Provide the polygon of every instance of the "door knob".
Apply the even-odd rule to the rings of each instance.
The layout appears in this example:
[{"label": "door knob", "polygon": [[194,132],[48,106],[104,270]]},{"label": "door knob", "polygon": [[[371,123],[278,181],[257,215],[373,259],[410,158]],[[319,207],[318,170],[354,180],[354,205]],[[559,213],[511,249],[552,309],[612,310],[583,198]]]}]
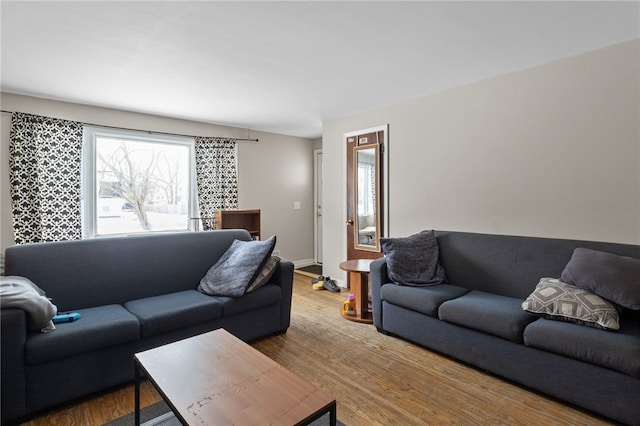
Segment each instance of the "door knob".
[{"label": "door knob", "polygon": [[353,225],[353,223],[354,223],[352,219],[348,219],[346,222],[347,225]]}]

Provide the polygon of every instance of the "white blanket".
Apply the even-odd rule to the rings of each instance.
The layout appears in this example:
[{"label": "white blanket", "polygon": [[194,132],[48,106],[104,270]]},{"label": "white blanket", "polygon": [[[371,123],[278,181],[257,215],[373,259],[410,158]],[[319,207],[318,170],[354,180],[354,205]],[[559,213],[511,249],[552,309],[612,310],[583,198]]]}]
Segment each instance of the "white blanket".
[{"label": "white blanket", "polygon": [[22,309],[27,312],[31,328],[43,332],[51,331],[55,329],[52,319],[57,313],[57,307],[45,296],[45,292],[27,278],[18,276],[4,276],[0,278],[0,307],[5,308],[17,308]]}]

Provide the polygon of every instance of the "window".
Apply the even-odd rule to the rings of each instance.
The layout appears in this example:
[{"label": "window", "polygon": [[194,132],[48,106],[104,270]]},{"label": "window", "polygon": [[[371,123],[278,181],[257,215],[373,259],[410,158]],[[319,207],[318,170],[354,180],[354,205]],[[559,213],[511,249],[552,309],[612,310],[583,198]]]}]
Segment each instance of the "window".
[{"label": "window", "polygon": [[190,229],[190,218],[195,217],[196,203],[195,187],[194,146],[193,139],[151,134],[140,132],[97,128],[85,126],[84,135],[83,180],[83,235],[87,237],[166,231],[182,231]]}]

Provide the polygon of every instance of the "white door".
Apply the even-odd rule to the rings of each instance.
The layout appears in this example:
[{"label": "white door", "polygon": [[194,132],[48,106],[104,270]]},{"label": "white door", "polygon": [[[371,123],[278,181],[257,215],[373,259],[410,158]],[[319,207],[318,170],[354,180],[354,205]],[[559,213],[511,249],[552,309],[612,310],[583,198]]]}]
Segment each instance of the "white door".
[{"label": "white door", "polygon": [[314,150],[314,195],[315,219],[314,223],[315,258],[315,262],[322,265],[322,180],[323,182],[322,173],[322,166],[323,162],[321,150]]}]

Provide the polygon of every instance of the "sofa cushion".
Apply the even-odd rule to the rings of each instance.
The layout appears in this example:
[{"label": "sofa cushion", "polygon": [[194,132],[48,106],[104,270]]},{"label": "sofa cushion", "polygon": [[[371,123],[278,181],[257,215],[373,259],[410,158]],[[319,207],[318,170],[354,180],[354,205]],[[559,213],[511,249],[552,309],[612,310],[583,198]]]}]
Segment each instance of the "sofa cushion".
[{"label": "sofa cushion", "polygon": [[439,253],[438,244],[433,230],[421,232],[404,238],[380,238],[382,249],[387,259],[389,277],[396,283],[411,286],[426,286],[446,283],[446,276],[444,270],[439,263]]},{"label": "sofa cushion", "polygon": [[589,291],[629,309],[640,310],[640,259],[632,258],[584,248],[576,248],[573,253],[561,276],[561,280],[567,283]]},{"label": "sofa cushion", "polygon": [[201,280],[197,290],[210,295],[215,295],[237,297],[244,295],[246,290],[255,278],[257,277],[271,255],[276,243],[276,237],[273,236],[264,241],[245,241],[235,240],[219,260],[212,266]]},{"label": "sofa cushion", "polygon": [[137,318],[120,305],[105,305],[105,306],[83,309],[75,311],[81,314],[81,318],[75,322],[57,324],[55,330],[49,333],[34,333],[30,335],[26,343],[25,350],[26,364],[31,365],[39,364],[67,357],[81,354],[135,341],[140,338],[140,325]]},{"label": "sofa cushion", "polygon": [[526,345],[595,364],[640,378],[640,324],[637,320],[622,317],[620,321],[620,330],[614,333],[566,322],[540,319],[528,325],[524,332],[524,341]]},{"label": "sofa cushion", "polygon": [[179,292],[135,300],[125,303],[125,308],[137,317],[141,326],[141,337],[147,337],[179,329],[220,318],[222,314],[222,304],[217,298],[206,295],[195,290],[187,290]]},{"label": "sofa cushion", "polygon": [[410,287],[387,284],[381,287],[381,299],[395,305],[404,307],[433,317],[437,317],[438,308],[444,302],[461,296],[470,291],[464,288],[448,284],[443,284],[424,287]]},{"label": "sofa cushion", "polygon": [[522,334],[526,326],[537,319],[537,317],[522,310],[520,299],[486,293],[481,291],[474,290],[458,298],[443,303],[438,310],[438,315],[440,319],[448,322],[484,332],[516,342],[523,342]]},{"label": "sofa cushion", "polygon": [[619,315],[617,309],[609,302],[595,294],[565,283],[557,279],[549,278],[542,278],[532,293],[522,304],[523,309],[532,313],[541,315],[548,319],[564,320],[592,327],[615,330],[619,329]]},{"label": "sofa cushion", "polygon": [[252,292],[246,294],[241,298],[221,296],[213,296],[222,304],[223,314],[226,317],[241,313],[258,309],[262,307],[282,302],[282,291],[280,286],[273,284],[267,284]]}]

